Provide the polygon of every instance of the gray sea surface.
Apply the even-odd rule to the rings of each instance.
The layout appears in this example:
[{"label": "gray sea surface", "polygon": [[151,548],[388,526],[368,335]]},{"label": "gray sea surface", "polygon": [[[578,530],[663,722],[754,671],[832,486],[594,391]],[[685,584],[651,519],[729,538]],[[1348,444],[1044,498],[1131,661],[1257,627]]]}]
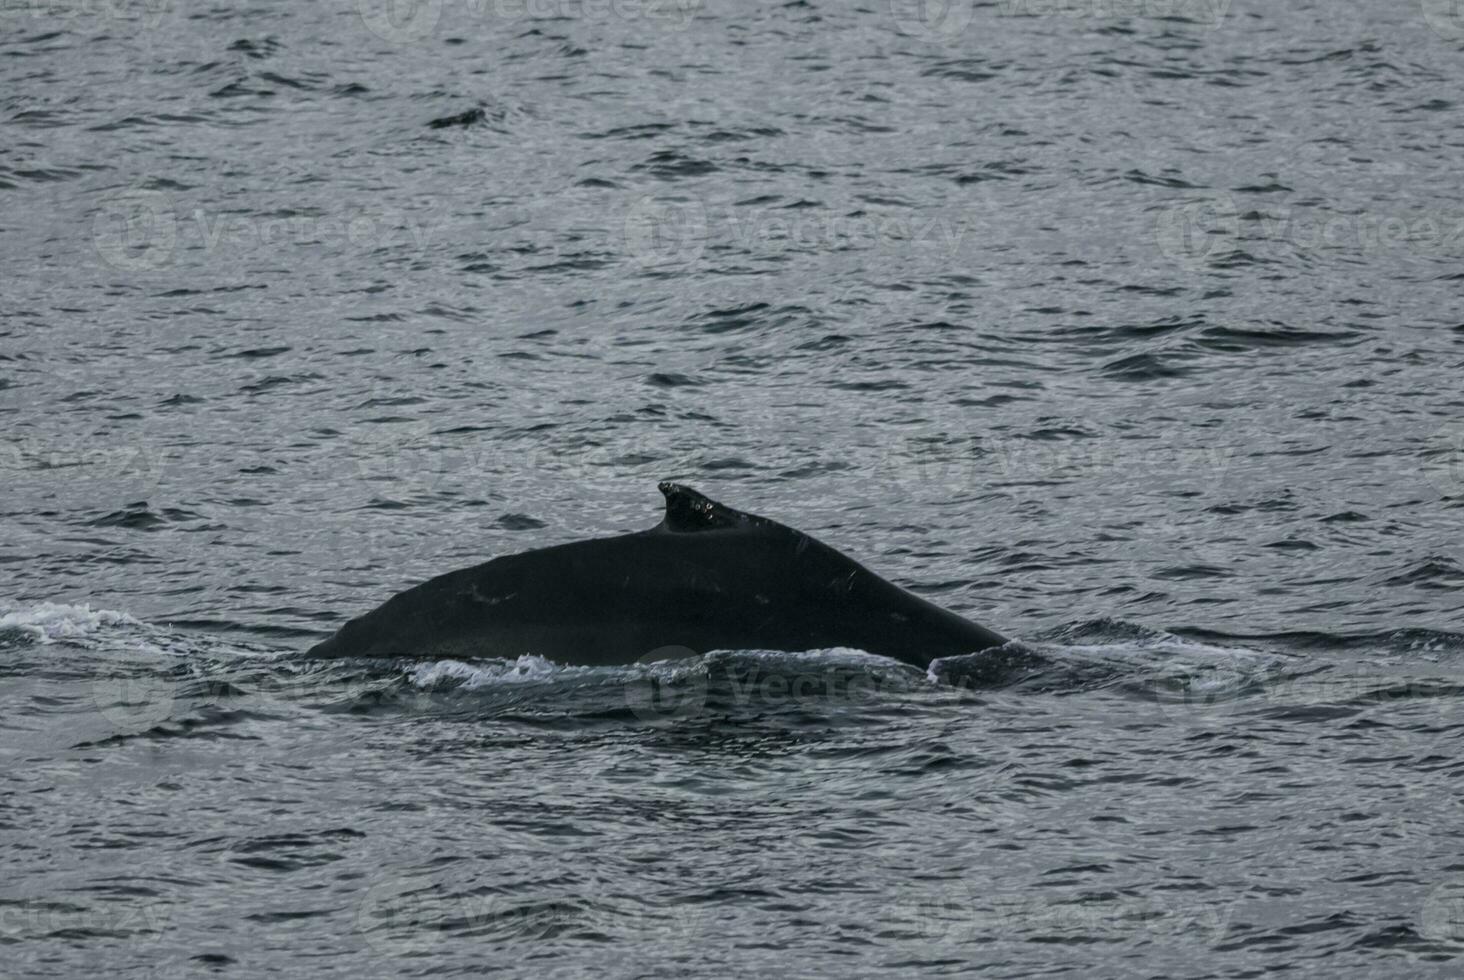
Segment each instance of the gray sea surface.
[{"label": "gray sea surface", "polygon": [[[1464,180],[1464,8],[1449,0],[1264,3],[1253,0],[582,0],[241,0],[0,0],[0,974],[19,977],[905,977],[1457,977],[1464,968]],[[855,651],[714,651],[685,662],[591,669],[493,650],[461,661],[319,661],[303,651],[348,619],[428,576],[510,552],[653,526],[663,478],[806,531],[922,596],[1018,639],[1010,650],[918,671]]]}]

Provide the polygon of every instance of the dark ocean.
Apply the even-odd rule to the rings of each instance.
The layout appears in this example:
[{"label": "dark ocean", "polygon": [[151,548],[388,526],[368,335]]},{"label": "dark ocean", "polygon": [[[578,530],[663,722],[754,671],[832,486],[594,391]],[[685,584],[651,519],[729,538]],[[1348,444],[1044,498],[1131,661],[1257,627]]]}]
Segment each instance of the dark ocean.
[{"label": "dark ocean", "polygon": [[[7,977],[905,977],[1460,977],[1464,972],[1464,11],[1454,0],[1262,3],[1258,0],[325,0],[0,0],[0,975]],[[813,534],[902,586],[1020,641],[1002,654],[925,672],[857,651],[717,651],[672,664],[586,669],[540,659],[312,661],[308,647],[409,584],[504,553],[648,528],[661,519],[663,478]]]}]

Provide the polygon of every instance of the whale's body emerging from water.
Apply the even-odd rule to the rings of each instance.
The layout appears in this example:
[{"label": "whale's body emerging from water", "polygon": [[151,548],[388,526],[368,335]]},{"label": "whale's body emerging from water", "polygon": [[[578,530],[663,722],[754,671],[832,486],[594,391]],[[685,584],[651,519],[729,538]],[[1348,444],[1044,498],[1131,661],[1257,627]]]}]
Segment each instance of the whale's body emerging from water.
[{"label": "whale's body emerging from water", "polygon": [[667,512],[659,526],[643,532],[566,544],[497,558],[474,567],[446,573],[399,594],[367,614],[351,620],[309,653],[329,657],[513,657],[530,652],[560,663],[592,665],[624,664],[661,658],[677,648],[697,652],[744,649],[798,651],[850,646],[926,669],[932,660],[1004,645],[1006,638],[904,591],[816,539],[768,519],[732,510],[682,485],[662,483]]}]

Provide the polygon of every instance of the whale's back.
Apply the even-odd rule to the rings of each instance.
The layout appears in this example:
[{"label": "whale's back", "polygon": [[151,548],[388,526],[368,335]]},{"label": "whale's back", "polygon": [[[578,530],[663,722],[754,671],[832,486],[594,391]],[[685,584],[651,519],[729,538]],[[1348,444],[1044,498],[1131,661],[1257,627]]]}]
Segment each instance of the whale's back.
[{"label": "whale's back", "polygon": [[374,610],[343,625],[336,635],[311,649],[318,656],[514,657],[528,652],[567,663],[629,663],[667,648],[804,650],[848,646],[923,666],[935,658],[1001,645],[1006,639],[905,591],[813,537],[770,520],[731,510],[681,486],[662,484],[669,504],[664,522],[649,531],[559,545],[506,556],[441,575],[394,596]]}]

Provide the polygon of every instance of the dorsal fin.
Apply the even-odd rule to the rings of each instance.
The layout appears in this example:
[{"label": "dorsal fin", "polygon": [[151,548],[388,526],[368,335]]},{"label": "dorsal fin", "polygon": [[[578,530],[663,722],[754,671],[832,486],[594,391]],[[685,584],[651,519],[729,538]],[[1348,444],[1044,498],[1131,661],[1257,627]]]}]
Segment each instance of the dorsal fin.
[{"label": "dorsal fin", "polygon": [[711,500],[690,487],[670,482],[661,482],[658,486],[666,499],[666,511],[662,525],[666,530],[681,533],[740,527],[759,522],[760,520]]}]

